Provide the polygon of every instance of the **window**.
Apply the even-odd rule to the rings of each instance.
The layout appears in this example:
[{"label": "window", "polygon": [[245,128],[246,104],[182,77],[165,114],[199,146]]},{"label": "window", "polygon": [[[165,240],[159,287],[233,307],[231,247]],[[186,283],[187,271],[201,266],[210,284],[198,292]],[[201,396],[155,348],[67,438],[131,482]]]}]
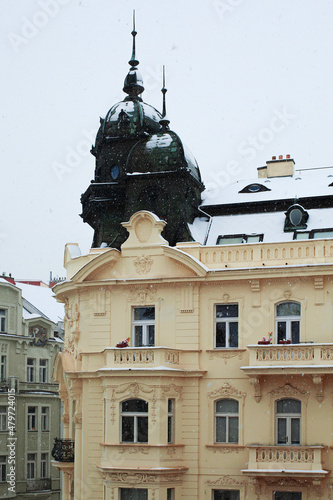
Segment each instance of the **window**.
[{"label": "window", "polygon": [[238,490],[214,490],[213,496],[213,500],[239,500],[240,498],[240,491]]},{"label": "window", "polygon": [[2,309],[0,309],[0,332],[6,332],[6,310]]},{"label": "window", "polygon": [[299,445],[301,441],[300,437],[301,425],[301,401],[294,399],[282,399],[276,402],[276,422],[277,444],[280,445]]},{"label": "window", "polygon": [[138,399],[131,399],[123,402],[121,405],[121,442],[144,443],[148,443],[148,402]]},{"label": "window", "polygon": [[27,358],[27,382],[35,382],[35,359],[31,358]]},{"label": "window", "polygon": [[255,183],[248,185],[238,192],[241,193],[253,193],[267,191],[271,191],[271,189],[270,189],[265,186],[261,184]]},{"label": "window", "polygon": [[175,489],[173,488],[167,488],[167,500],[175,500]]},{"label": "window", "polygon": [[284,227],[284,232],[293,231],[296,229],[306,229],[307,225],[306,223],[309,217],[308,213],[304,209],[303,207],[297,204],[293,204],[295,205],[290,206],[285,214],[286,217]]},{"label": "window", "polygon": [[120,500],[148,500],[148,490],[146,489],[130,488],[120,488]]},{"label": "window", "polygon": [[41,431],[49,431],[49,407],[42,407],[41,410]]},{"label": "window", "polygon": [[1,381],[4,381],[6,379],[7,371],[7,359],[5,355],[1,355],[0,362],[0,375]]},{"label": "window", "polygon": [[239,406],[238,401],[231,399],[222,399],[215,402],[215,443],[238,443],[238,421],[239,423],[238,410]]},{"label": "window", "polygon": [[219,245],[227,245],[234,244],[251,243],[262,242],[264,237],[263,233],[259,234],[254,233],[250,234],[244,234],[226,235],[222,235],[218,236],[216,244]]},{"label": "window", "polygon": [[274,500],[302,500],[302,493],[298,492],[275,491],[274,494]]},{"label": "window", "polygon": [[215,348],[238,348],[238,304],[226,304],[222,305],[215,305]]},{"label": "window", "polygon": [[40,359],[39,362],[39,382],[45,383],[48,382],[48,360],[46,359]]},{"label": "window", "polygon": [[35,479],[36,477],[36,453],[28,453],[27,456],[27,479]]},{"label": "window", "polygon": [[33,431],[37,430],[37,407],[33,407],[29,406],[28,409],[28,431]]},{"label": "window", "polygon": [[0,431],[6,431],[7,429],[7,407],[5,406],[0,406]]},{"label": "window", "polygon": [[169,444],[174,442],[174,399],[168,399],[168,442]]},{"label": "window", "polygon": [[294,302],[282,302],[276,306],[276,324],[277,338],[279,342],[286,340],[290,340],[292,344],[300,343],[300,324],[301,304]]},{"label": "window", "polygon": [[135,307],[133,310],[133,333],[134,345],[135,347],[148,346],[155,346],[155,307]]},{"label": "window", "polygon": [[41,470],[40,468],[41,474],[40,478],[47,478],[48,476],[48,453],[41,453]]},{"label": "window", "polygon": [[7,457],[4,455],[0,455],[0,482],[6,482],[7,478],[6,477],[6,465]]}]

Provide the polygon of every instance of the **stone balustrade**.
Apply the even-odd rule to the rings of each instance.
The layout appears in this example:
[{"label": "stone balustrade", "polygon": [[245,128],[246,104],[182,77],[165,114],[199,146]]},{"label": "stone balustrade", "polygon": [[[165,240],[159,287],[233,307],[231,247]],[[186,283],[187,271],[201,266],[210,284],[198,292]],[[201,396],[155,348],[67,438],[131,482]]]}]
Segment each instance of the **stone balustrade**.
[{"label": "stone balustrade", "polygon": [[302,344],[290,344],[278,345],[274,344],[264,345],[253,345],[247,346],[249,350],[249,366],[246,368],[263,367],[295,366],[294,367],[300,366],[309,366],[326,367],[333,366],[333,344],[320,344],[314,343],[308,344],[304,343]]},{"label": "stone balustrade", "polygon": [[252,470],[280,469],[288,471],[288,469],[292,470],[313,471],[322,471],[322,451],[325,446],[275,446],[249,445],[249,469]]}]

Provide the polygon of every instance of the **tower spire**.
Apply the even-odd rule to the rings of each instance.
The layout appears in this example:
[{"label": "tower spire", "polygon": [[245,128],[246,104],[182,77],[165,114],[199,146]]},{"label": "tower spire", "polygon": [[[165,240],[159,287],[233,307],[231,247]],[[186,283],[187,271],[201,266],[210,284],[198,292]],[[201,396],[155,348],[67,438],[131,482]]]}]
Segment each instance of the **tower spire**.
[{"label": "tower spire", "polygon": [[135,10],[133,10],[133,28],[131,33],[133,41],[132,42],[132,55],[129,64],[131,66],[129,71],[125,79],[124,84],[123,91],[128,94],[132,98],[136,98],[140,99],[139,95],[144,91],[143,81],[140,73],[137,67],[139,65],[139,61],[136,58],[136,43],[135,38],[137,34],[135,27]]},{"label": "tower spire", "polygon": [[163,130],[167,130],[169,127],[170,120],[168,118],[166,112],[166,96],[167,90],[165,86],[165,67],[163,64],[163,71],[162,76],[163,86],[161,90],[161,91],[163,95],[163,103],[162,114],[162,118],[160,121]]}]

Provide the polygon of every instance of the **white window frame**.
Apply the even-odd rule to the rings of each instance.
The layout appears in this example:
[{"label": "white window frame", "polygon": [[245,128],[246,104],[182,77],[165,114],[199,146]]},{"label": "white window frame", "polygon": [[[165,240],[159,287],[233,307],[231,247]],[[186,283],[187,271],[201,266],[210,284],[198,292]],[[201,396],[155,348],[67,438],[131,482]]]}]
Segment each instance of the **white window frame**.
[{"label": "white window frame", "polygon": [[[42,359],[39,359],[39,382],[42,383],[48,383],[48,359],[44,358],[40,358]],[[42,364],[42,362],[45,362],[45,365]]]},{"label": "white window frame", "polygon": [[6,333],[7,315],[7,310],[5,309],[0,309],[0,333]]},{"label": "white window frame", "polygon": [[[239,347],[239,303],[232,303],[230,304],[215,304],[214,309],[214,348],[217,349],[226,349],[224,348],[238,349]],[[217,318],[217,306],[227,306],[229,305],[238,306],[238,315],[234,317],[223,317]],[[217,323],[225,323],[226,327],[226,346],[217,346],[216,338],[217,336]],[[230,346],[230,323],[237,323],[237,347]]]},{"label": "white window frame", "polygon": [[[27,382],[35,382],[36,376],[36,359],[34,358],[27,358]],[[33,361],[31,362],[33,363],[29,363],[29,360]]]},{"label": "white window frame", "polygon": [[[132,312],[132,329],[133,347],[151,347],[155,346],[156,340],[155,338],[156,332],[155,330],[156,312],[155,306],[151,306],[147,305],[148,306],[137,306],[133,307]],[[140,309],[146,309],[149,308],[153,308],[155,315],[155,319],[151,320],[135,320],[135,310]],[[135,335],[135,327],[140,326],[142,327],[142,345],[137,346],[135,340],[136,336]],[[149,326],[154,326],[154,345],[149,345]]]},{"label": "white window frame", "polygon": [[[215,409],[214,418],[214,444],[232,444],[236,445],[239,444],[240,438],[239,433],[240,435],[240,425],[239,402],[237,399],[229,398],[221,398],[214,401],[214,411]],[[218,402],[224,400],[231,400],[237,402],[238,408],[238,412],[217,412],[216,406]],[[226,418],[226,441],[217,441],[217,418],[221,417]],[[232,418],[238,418],[238,427],[237,425],[238,433],[238,437],[237,442],[229,441],[229,420]]]},{"label": "white window frame", "polygon": [[7,379],[7,356],[2,354],[1,353],[0,360],[0,377],[1,381],[3,381]]},{"label": "white window frame", "polygon": [[0,408],[0,431],[7,431],[8,428],[7,423],[7,419],[8,407],[4,405],[1,405]]},{"label": "white window frame", "polygon": [[42,406],[41,409],[41,431],[44,432],[49,431],[50,429],[50,410],[49,406]]},{"label": "white window frame", "polygon": [[[144,401],[148,403],[148,411],[146,412],[132,411],[134,412],[127,412],[122,410],[122,404],[128,400],[126,400],[120,403],[121,407],[121,428],[120,430],[121,442],[126,443],[143,443],[148,444],[148,440],[147,442],[138,440],[138,418],[141,417],[146,417],[147,419],[147,435],[149,436],[148,431],[149,433],[149,404],[146,400],[141,400]],[[133,417],[134,421],[134,440],[132,441],[122,441],[122,433],[123,421],[123,417]],[[134,400],[140,400],[140,398],[131,398]]]},{"label": "white window frame", "polygon": [[27,479],[30,480],[36,479],[36,472],[37,458],[37,454],[35,453],[27,453]]},{"label": "white window frame", "polygon": [[297,315],[293,315],[279,316],[277,314],[277,307],[285,303],[294,303],[299,305],[301,310],[301,305],[298,301],[291,301],[287,301],[279,302],[275,307],[275,322],[276,340],[277,344],[279,342],[278,335],[278,323],[282,323],[285,322],[286,324],[286,336],[285,340],[287,341],[288,340],[292,341],[292,322],[298,322],[299,324],[299,343],[301,340],[301,314]]},{"label": "white window frame", "polygon": [[7,482],[7,456],[5,455],[0,455],[0,483],[3,483]]},{"label": "white window frame", "polygon": [[[30,431],[37,431],[38,429],[38,407],[36,406],[28,406],[27,411],[27,430]],[[34,409],[34,412],[29,412],[30,407]]]},{"label": "white window frame", "polygon": [[47,452],[41,452],[40,467],[40,478],[43,479],[48,478],[48,470],[49,456]]},{"label": "white window frame", "polygon": [[[294,399],[301,403],[301,410],[302,408],[302,402],[295,398],[283,398],[275,401],[275,426],[276,432],[275,441],[277,446],[300,446],[301,440],[302,412],[298,413],[277,413],[277,406],[278,402],[287,399]],[[287,443],[278,443],[278,425],[279,419],[286,419],[286,425]],[[291,443],[291,419],[299,419],[299,437],[300,443]]]}]

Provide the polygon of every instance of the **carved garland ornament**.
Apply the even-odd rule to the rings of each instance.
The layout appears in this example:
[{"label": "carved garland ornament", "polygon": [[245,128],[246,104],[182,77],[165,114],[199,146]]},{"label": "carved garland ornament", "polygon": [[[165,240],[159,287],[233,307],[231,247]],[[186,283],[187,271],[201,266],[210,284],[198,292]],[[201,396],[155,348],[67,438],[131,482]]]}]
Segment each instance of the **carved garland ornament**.
[{"label": "carved garland ornament", "polygon": [[214,391],[208,393],[207,396],[211,399],[215,399],[219,397],[231,397],[242,398],[243,402],[243,406],[244,405],[246,394],[239,391],[228,383],[225,383],[219,388]]},{"label": "carved garland ornament", "polygon": [[308,392],[294,387],[290,384],[288,383],[281,387],[273,390],[268,393],[271,398],[288,397],[295,397],[308,396],[309,394]]},{"label": "carved garland ornament", "polygon": [[224,485],[233,486],[238,486],[243,484],[243,483],[235,479],[230,476],[225,475],[220,477],[216,480],[207,480],[206,483],[207,486],[226,486]]},{"label": "carved garland ornament", "polygon": [[140,393],[143,394],[153,394],[152,401],[152,422],[155,423],[156,421],[156,402],[155,389],[149,389],[146,385],[135,382],[131,384],[125,384],[116,389],[112,391],[110,411],[111,421],[113,425],[115,422],[115,410],[116,400],[119,400],[123,394],[127,392],[129,397],[136,397],[134,398],[140,397]]}]

